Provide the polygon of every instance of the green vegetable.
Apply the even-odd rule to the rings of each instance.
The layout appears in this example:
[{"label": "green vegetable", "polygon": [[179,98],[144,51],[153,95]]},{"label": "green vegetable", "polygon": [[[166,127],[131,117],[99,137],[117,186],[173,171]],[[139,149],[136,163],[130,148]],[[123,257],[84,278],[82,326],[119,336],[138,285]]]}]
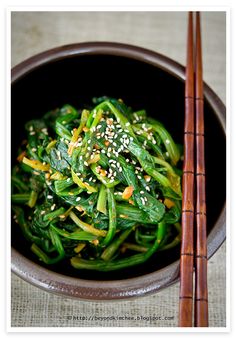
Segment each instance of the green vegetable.
[{"label": "green vegetable", "polygon": [[160,122],[149,117],[145,110],[134,111],[121,100],[105,97],[92,99],[95,104],[91,109],[83,107],[75,108],[69,105],[47,112],[41,119],[28,121],[25,127],[27,141],[19,149],[17,157],[18,162],[12,170],[12,207],[14,227],[19,226],[33,253],[45,264],[56,264],[61,261],[71,265],[77,269],[86,269],[104,271],[111,271],[126,268],[144,263],[156,252],[169,250],[180,243],[181,233],[180,223],[181,211],[181,171],[179,165],[180,151],[169,132]]}]

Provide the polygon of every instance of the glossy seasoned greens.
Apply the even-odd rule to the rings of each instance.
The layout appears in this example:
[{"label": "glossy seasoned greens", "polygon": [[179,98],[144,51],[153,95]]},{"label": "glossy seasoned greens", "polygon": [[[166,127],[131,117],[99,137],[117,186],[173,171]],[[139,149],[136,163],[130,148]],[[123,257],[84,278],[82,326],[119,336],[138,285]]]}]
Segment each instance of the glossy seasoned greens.
[{"label": "glossy seasoned greens", "polygon": [[119,100],[104,97],[93,100],[94,108],[78,110],[69,105],[46,113],[41,119],[29,121],[26,125],[27,139],[23,141],[17,158],[18,162],[12,171],[12,208],[15,221],[20,227],[25,237],[31,244],[31,249],[44,264],[55,264],[63,259],[75,268],[108,271],[130,267],[145,262],[157,251],[167,250],[179,244],[180,240],[181,170],[177,167],[181,156],[180,151],[169,133],[160,122],[148,117],[145,110],[134,111]]}]

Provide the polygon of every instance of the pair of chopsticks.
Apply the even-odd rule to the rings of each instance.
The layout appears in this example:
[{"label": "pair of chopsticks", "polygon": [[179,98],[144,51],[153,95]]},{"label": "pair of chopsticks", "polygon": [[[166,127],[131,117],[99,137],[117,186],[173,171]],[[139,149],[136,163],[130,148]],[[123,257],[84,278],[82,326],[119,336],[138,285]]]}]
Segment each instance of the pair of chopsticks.
[{"label": "pair of chopsticks", "polygon": [[[193,322],[193,309],[194,311],[194,326],[199,327],[204,327],[208,326],[208,302],[207,279],[207,242],[206,219],[205,184],[205,163],[204,140],[204,116],[203,93],[202,66],[201,36],[200,17],[200,13],[196,12],[195,40],[193,34],[193,13],[190,11],[188,23],[187,58],[185,90],[185,114],[184,137],[184,154],[183,177],[182,223],[182,237],[180,267],[180,284],[179,307],[179,326],[184,327],[191,327]],[[193,290],[193,274],[195,268],[195,290]]]}]

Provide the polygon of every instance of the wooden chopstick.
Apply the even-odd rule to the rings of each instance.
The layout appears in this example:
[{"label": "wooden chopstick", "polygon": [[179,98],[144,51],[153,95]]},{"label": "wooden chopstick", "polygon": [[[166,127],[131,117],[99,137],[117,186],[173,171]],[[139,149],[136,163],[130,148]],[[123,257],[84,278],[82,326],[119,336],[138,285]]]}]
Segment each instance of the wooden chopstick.
[{"label": "wooden chopstick", "polygon": [[193,303],[193,269],[194,241],[193,242],[194,233],[194,153],[194,73],[193,36],[193,17],[192,12],[189,13],[188,28],[187,51],[186,79],[185,81],[185,114],[184,137],[184,158],[183,171],[182,188],[183,192],[182,205],[182,239],[181,246],[180,269],[180,283],[179,306],[179,326],[184,327],[192,327]]},{"label": "wooden chopstick", "polygon": [[[179,326],[184,327],[191,327],[193,314],[193,272],[195,263],[195,282],[194,305],[194,326],[208,326],[208,303],[207,280],[207,243],[206,220],[205,185],[205,167],[204,136],[204,116],[203,93],[202,66],[201,36],[200,27],[200,13],[196,13],[196,47],[194,53],[193,24],[193,13],[190,11],[188,23],[187,58],[185,90],[185,115],[184,138],[184,157],[183,174],[182,227],[182,238],[180,264],[180,288],[179,311]],[[194,226],[196,223],[196,245],[194,248]],[[194,153],[195,147],[196,145],[196,171],[194,161],[195,157]],[[196,184],[196,206],[195,203],[195,182]]]},{"label": "wooden chopstick", "polygon": [[199,11],[196,15],[196,40],[195,69],[195,103],[196,125],[196,208],[195,212],[196,218],[196,232],[195,277],[195,287],[194,310],[194,326],[208,326],[208,301],[207,278],[207,237],[206,214],[206,204],[205,181],[205,168],[204,125],[204,109],[203,90],[202,67],[201,33],[200,22],[200,14]]}]

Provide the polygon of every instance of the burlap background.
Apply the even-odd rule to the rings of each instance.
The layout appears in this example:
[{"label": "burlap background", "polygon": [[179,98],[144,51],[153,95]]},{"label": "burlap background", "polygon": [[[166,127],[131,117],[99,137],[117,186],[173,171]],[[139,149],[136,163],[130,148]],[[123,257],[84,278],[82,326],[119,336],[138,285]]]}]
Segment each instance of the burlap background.
[{"label": "burlap background", "polygon": [[[77,42],[92,41],[113,41],[129,43],[148,48],[164,54],[185,65],[187,14],[182,12],[62,12],[12,12],[12,67],[26,58],[44,50],[60,45]],[[139,326],[170,327],[177,326],[178,314],[178,300],[179,284],[174,285],[154,295],[130,301],[96,303],[67,299],[49,294],[23,281],[12,274],[12,305],[11,314],[13,327],[80,327],[113,326],[126,327]],[[225,77],[226,59],[226,17],[224,12],[204,12],[202,18],[204,69],[204,79],[208,83],[224,102],[226,98],[226,81]],[[208,277],[209,289],[209,312],[210,326],[223,328],[226,324],[225,285],[225,243],[209,262],[209,273]],[[112,315],[125,318],[117,321],[104,319]],[[81,316],[96,317],[103,317],[104,320],[97,320],[78,318]],[[147,321],[148,316],[161,316],[162,320]],[[140,320],[131,320],[126,317],[133,317],[147,317]]]}]

